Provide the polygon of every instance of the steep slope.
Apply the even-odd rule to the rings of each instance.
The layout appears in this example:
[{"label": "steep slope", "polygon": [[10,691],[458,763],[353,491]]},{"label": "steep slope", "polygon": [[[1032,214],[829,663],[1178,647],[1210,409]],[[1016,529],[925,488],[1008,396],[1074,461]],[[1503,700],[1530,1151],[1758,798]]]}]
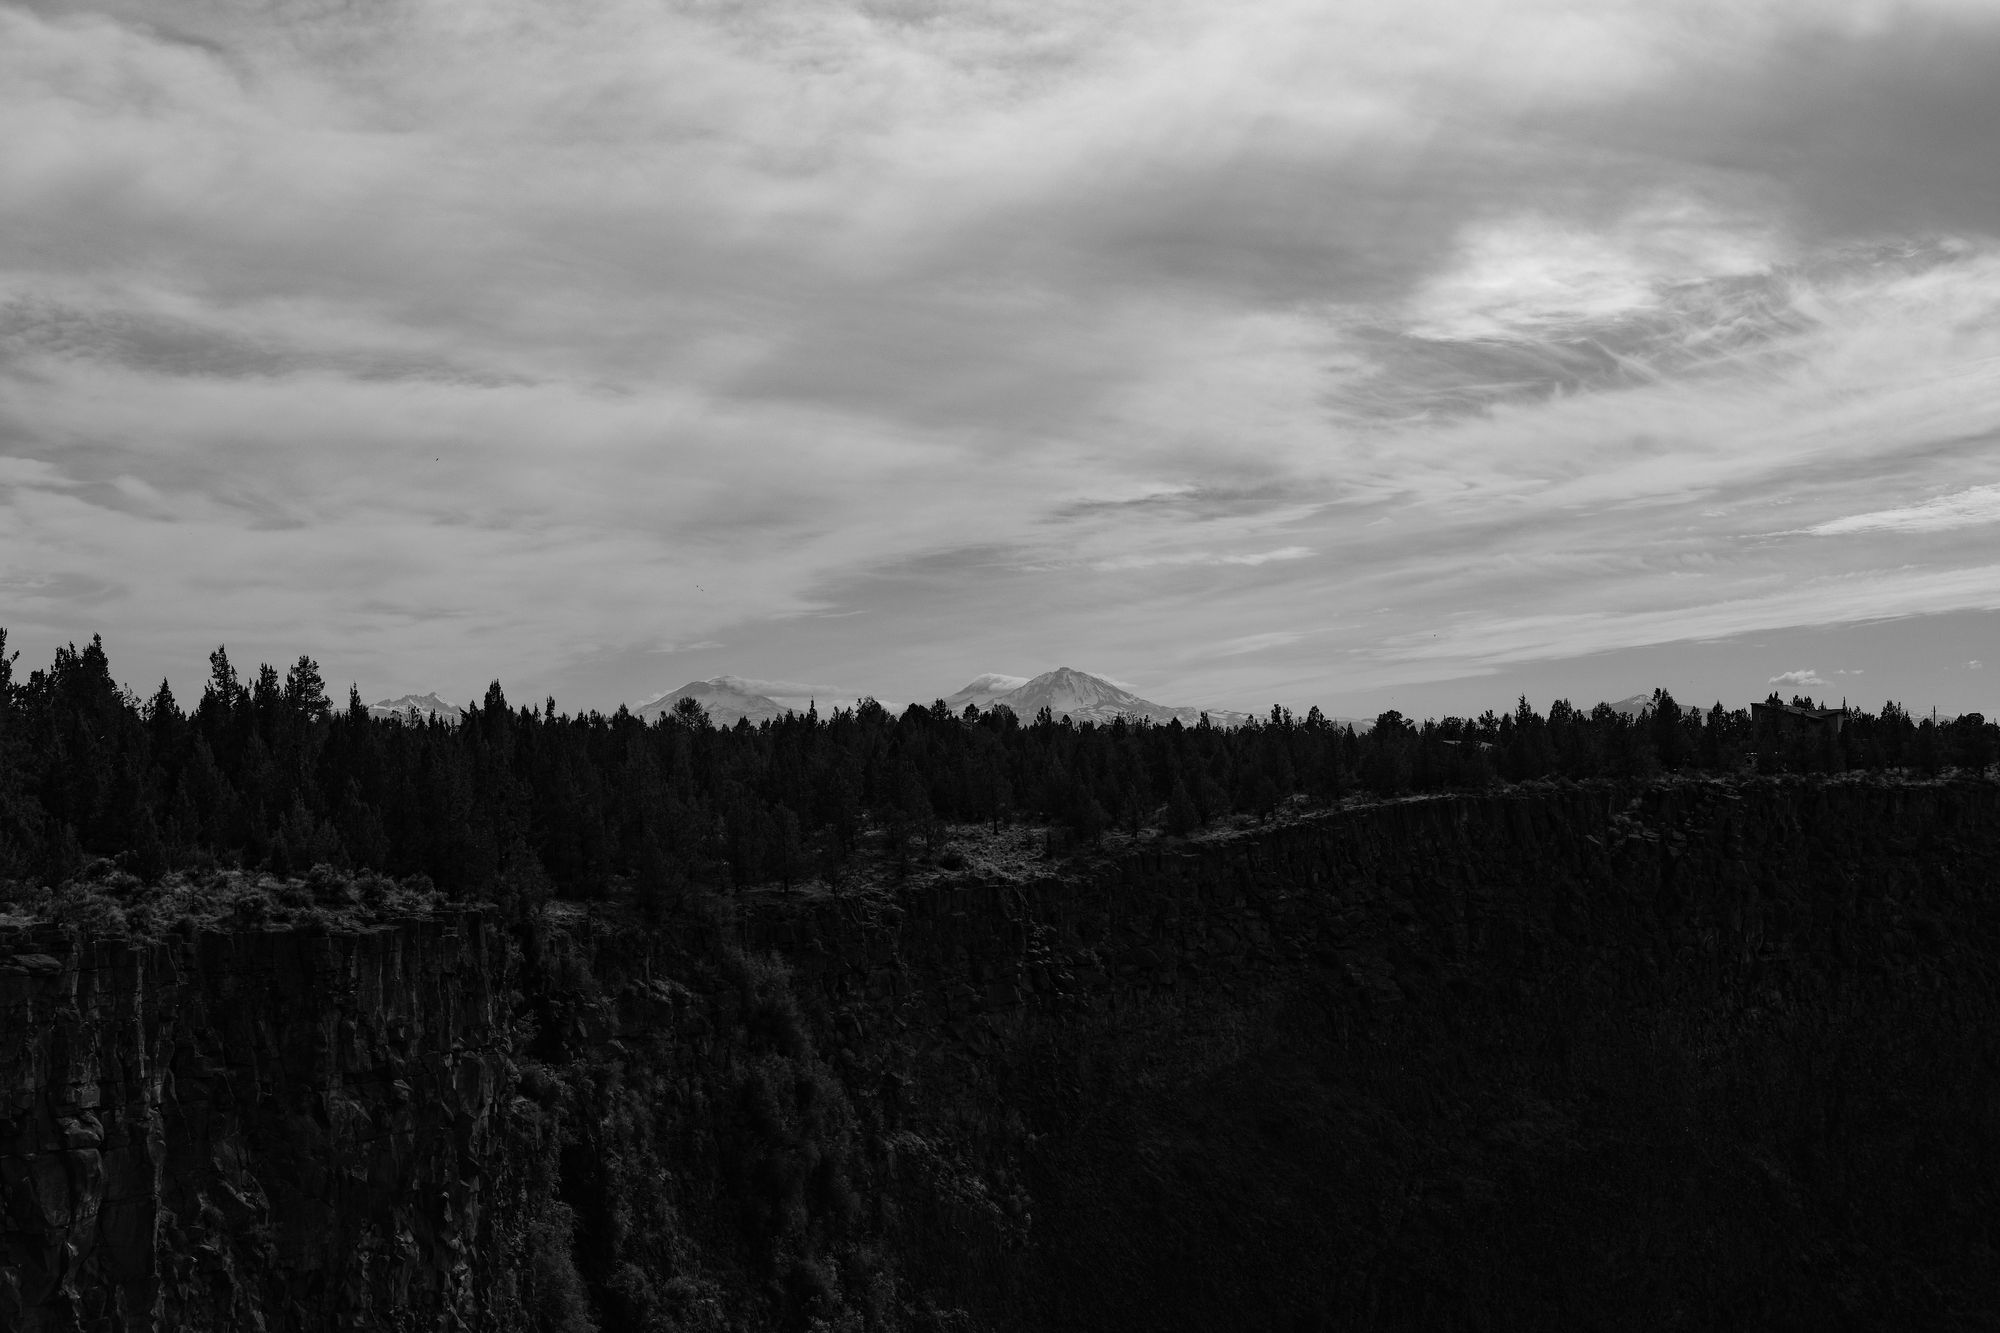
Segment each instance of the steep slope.
[{"label": "steep slope", "polygon": [[636,716],[646,720],[669,713],[681,698],[691,698],[701,704],[716,726],[733,726],[737,721],[746,719],[754,725],[783,717],[788,710],[767,696],[752,691],[741,677],[724,675],[704,681],[691,682],[669,693],[658,696],[633,710]]}]

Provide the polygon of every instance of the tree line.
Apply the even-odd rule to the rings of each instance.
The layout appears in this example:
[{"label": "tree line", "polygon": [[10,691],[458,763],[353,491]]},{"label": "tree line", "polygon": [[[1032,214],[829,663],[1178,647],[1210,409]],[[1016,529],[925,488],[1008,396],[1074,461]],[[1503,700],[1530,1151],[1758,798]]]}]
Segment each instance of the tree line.
[{"label": "tree line", "polygon": [[459,721],[375,718],[351,686],[344,708],[329,700],[317,663],[303,655],[284,674],[264,663],[246,680],[218,647],[201,698],[186,709],[165,682],[144,700],[115,683],[101,640],[59,648],[51,664],[20,679],[0,629],[0,884],[55,884],[104,856],[142,878],[228,866],[302,875],[315,866],[427,878],[445,893],[517,904],[553,893],[590,898],[623,883],[656,906],[695,890],[841,876],[866,840],[900,866],[920,857],[949,857],[948,825],[1042,822],[1085,844],[1116,828],[1183,834],[1232,815],[1270,816],[1286,801],[1466,789],[1537,779],[1645,778],[1663,772],[1985,769],[2000,751],[2000,729],[1973,713],[1942,724],[1889,704],[1878,714],[1852,713],[1841,730],[1766,712],[1683,708],[1663,689],[1639,715],[1557,701],[1542,715],[1523,698],[1512,712],[1417,722],[1387,711],[1364,731],[1279,707],[1241,727],[1019,717],[1004,707],[954,713],[941,702],[893,713],[875,701],[720,728],[690,699],[660,719],[509,704],[497,680]]}]

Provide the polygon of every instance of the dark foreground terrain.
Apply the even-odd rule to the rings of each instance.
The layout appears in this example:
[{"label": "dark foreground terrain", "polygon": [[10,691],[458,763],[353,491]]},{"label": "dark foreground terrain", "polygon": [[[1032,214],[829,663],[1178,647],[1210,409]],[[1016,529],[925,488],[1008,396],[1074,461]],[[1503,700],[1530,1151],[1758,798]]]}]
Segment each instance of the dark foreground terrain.
[{"label": "dark foreground terrain", "polygon": [[1195,839],[1140,838],[1092,859],[962,863],[891,888],[690,900],[653,925],[615,904],[552,905],[513,920],[366,879],[234,885],[170,901],[115,875],[40,921],[0,917],[0,1329],[698,1329],[1995,1328],[2000,1312],[2000,784],[1870,777],[1547,786],[1371,804]]}]

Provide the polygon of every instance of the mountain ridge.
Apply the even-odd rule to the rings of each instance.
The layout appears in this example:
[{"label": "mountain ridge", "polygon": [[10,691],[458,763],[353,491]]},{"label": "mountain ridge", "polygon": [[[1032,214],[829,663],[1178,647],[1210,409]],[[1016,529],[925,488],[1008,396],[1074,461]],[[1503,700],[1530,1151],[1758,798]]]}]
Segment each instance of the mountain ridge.
[{"label": "mountain ridge", "polygon": [[393,699],[386,699],[368,706],[369,716],[380,719],[404,719],[412,709],[423,719],[437,718],[449,722],[456,722],[468,711],[464,708],[450,703],[433,691],[422,695],[412,693]]},{"label": "mountain ridge", "polygon": [[[1248,721],[1250,715],[1232,710],[1165,705],[1141,697],[1128,688],[1102,676],[1064,666],[1027,679],[996,673],[983,674],[944,700],[955,711],[969,704],[985,709],[1002,703],[1027,722],[1045,706],[1056,719],[1067,717],[1076,722],[1108,723],[1120,717],[1164,723],[1177,720],[1186,725],[1197,725],[1205,714],[1214,725],[1235,726]],[[1011,688],[999,688],[1013,681]]]},{"label": "mountain ridge", "polygon": [[994,701],[1029,683],[1030,677],[986,672],[943,700],[955,713],[969,704],[983,710],[991,706]]}]

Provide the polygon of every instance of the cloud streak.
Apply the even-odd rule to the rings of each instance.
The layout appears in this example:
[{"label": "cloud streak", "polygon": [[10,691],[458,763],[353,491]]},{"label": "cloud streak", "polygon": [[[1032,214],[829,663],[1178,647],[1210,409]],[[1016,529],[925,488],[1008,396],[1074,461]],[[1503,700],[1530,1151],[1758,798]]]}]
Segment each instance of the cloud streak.
[{"label": "cloud streak", "polygon": [[1812,535],[1829,536],[1876,532],[1922,533],[1944,531],[2000,521],[2000,484],[1970,488],[1913,505],[1858,514],[1826,521],[1804,530]]},{"label": "cloud streak", "polygon": [[1314,554],[1311,549],[1301,546],[1287,546],[1264,551],[1229,554],[1206,551],[1197,551],[1123,556],[1095,562],[1092,568],[1108,572],[1152,568],[1198,566],[1228,566],[1253,567],[1273,562],[1303,559]]}]

